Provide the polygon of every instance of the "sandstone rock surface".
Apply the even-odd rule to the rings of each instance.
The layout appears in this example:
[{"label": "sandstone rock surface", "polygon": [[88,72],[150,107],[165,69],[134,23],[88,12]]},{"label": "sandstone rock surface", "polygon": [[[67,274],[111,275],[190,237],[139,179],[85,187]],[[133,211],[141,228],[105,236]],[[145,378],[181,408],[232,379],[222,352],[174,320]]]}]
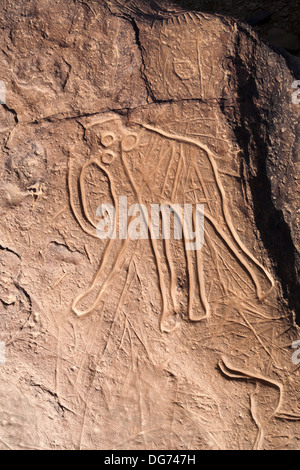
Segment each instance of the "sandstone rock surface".
[{"label": "sandstone rock surface", "polygon": [[[5,342],[6,362],[0,366],[0,449],[299,449],[299,362],[293,343],[300,339],[295,320],[299,313],[299,125],[300,105],[293,102],[293,83],[299,78],[287,54],[281,53],[259,39],[249,26],[221,16],[190,12],[168,2],[143,1],[5,0],[0,7],[1,30],[0,79],[6,84],[6,103],[0,106],[0,194],[2,222],[0,232],[0,341]],[[118,196],[126,196],[129,204],[204,204],[205,233],[203,249],[187,250],[183,240],[100,240],[96,235],[97,208],[102,202],[117,206]]]}]

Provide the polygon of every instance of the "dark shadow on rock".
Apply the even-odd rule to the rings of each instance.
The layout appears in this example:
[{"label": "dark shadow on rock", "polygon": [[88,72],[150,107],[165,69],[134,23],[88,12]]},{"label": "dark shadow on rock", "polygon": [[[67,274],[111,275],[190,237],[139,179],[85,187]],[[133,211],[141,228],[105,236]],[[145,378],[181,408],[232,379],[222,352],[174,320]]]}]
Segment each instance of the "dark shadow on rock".
[{"label": "dark shadow on rock", "polygon": [[[256,171],[253,176],[249,170],[249,183],[253,199],[256,224],[265,247],[274,263],[277,275],[281,283],[284,295],[291,309],[295,311],[297,323],[300,324],[300,293],[299,276],[300,259],[293,240],[290,227],[285,220],[281,211],[276,208],[273,200],[271,182],[268,173],[268,162],[272,148],[270,148],[267,137],[273,116],[270,111],[264,108],[263,103],[259,106],[259,94],[256,79],[256,71],[257,63],[251,57],[248,64],[242,60],[237,50],[236,56],[233,58],[238,96],[234,115],[232,115],[232,108],[227,108],[221,103],[222,110],[229,122],[243,151],[248,169],[255,165]],[[282,54],[289,68],[294,71],[295,77],[299,76],[300,66],[297,60],[285,51],[272,47],[277,54]],[[251,29],[240,24],[240,31],[248,36]],[[276,98],[270,97],[271,101]],[[269,107],[272,109],[272,102]]]}]

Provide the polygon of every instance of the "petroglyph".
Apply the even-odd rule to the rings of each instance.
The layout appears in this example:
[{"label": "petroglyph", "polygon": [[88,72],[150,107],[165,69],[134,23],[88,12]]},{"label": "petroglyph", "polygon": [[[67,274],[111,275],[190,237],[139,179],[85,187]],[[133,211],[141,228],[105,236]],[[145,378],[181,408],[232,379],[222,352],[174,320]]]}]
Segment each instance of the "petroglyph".
[{"label": "petroglyph", "polygon": [[244,380],[262,384],[274,388],[277,392],[277,402],[266,418],[262,423],[258,416],[257,407],[255,400],[255,394],[250,396],[250,409],[252,417],[258,429],[257,436],[252,450],[260,450],[262,447],[265,435],[265,431],[272,418],[278,417],[282,404],[284,387],[279,381],[264,377],[263,375],[251,372],[243,369],[235,368],[223,357],[219,363],[219,367],[223,374],[228,378],[238,380]]},{"label": "petroglyph", "polygon": [[[203,248],[192,251],[186,249],[188,241],[185,229],[183,240],[167,240],[159,241],[152,236],[152,228],[149,223],[150,242],[155,262],[162,305],[161,310],[160,329],[169,333],[177,324],[173,316],[179,313],[178,295],[176,280],[180,273],[176,261],[178,250],[183,249],[186,265],[186,274],[188,278],[188,299],[187,306],[188,318],[192,321],[199,321],[209,318],[214,308],[207,296],[213,290],[221,291],[218,296],[233,297],[242,296],[246,285],[249,289],[248,277],[252,283],[253,287],[252,291],[260,302],[264,300],[274,288],[274,280],[266,268],[261,264],[244,244],[235,228],[226,194],[215,156],[208,146],[189,136],[172,133],[145,123],[135,122],[133,127],[126,128],[119,117],[109,117],[86,128],[90,145],[90,155],[79,171],[79,181],[74,180],[72,173],[73,160],[79,161],[70,153],[68,182],[71,209],[81,228],[89,235],[96,239],[97,219],[91,214],[86,195],[86,177],[88,169],[92,166],[105,175],[108,181],[107,189],[110,193],[102,195],[104,201],[112,200],[118,219],[119,209],[118,197],[127,194],[132,203],[148,207],[152,204],[164,204],[173,208],[174,218],[179,215],[173,205],[196,204],[202,203],[205,207],[205,226],[207,243]],[[97,273],[87,291],[77,296],[73,303],[72,309],[79,316],[86,315],[97,308],[107,289],[115,278],[125,258],[129,245],[134,242],[128,237],[120,241],[110,239],[106,244]],[[211,279],[207,271],[212,261],[211,256],[218,261],[216,265],[218,280]],[[92,295],[93,300],[88,308],[81,309],[80,303]],[[162,214],[162,227],[167,223],[166,216]],[[193,218],[194,228],[196,223],[194,210]],[[135,218],[131,217],[126,228],[131,221]]]},{"label": "petroglyph", "polygon": [[[156,450],[177,449],[181,452],[197,449],[299,449],[299,365],[296,357],[299,334],[293,316],[297,306],[297,259],[299,206],[298,107],[292,101],[295,72],[292,62],[265,44],[251,28],[233,18],[188,11],[166,0],[67,0],[63,2],[7,0],[0,4],[2,46],[0,50],[1,79],[6,85],[5,105],[0,82],[0,198],[1,202],[0,271],[0,343],[5,344],[5,363],[0,366],[4,412],[0,410],[1,448]],[[18,390],[37,417],[26,421],[25,435],[16,415],[20,400]],[[204,237],[194,237],[204,218]]]}]

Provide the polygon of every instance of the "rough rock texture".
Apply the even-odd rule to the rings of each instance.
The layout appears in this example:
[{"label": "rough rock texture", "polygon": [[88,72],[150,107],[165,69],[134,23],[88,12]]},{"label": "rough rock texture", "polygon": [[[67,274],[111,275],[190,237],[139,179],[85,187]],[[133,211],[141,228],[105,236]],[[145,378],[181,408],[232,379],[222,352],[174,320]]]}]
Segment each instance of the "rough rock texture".
[{"label": "rough rock texture", "polygon": [[299,14],[299,4],[298,0],[265,0],[246,2],[242,0],[175,0],[175,2],[185,7],[203,12],[216,13],[233,17],[239,20],[254,26],[261,36],[272,44],[279,47],[286,48],[296,55],[300,56],[300,44],[299,29],[300,23]]},{"label": "rough rock texture", "polygon": [[[292,361],[292,343],[300,337],[294,320],[299,308],[299,105],[292,104],[293,82],[297,77],[290,58],[262,42],[249,27],[224,17],[185,11],[169,3],[149,1],[5,1],[0,7],[1,28],[0,77],[7,86],[6,104],[0,107],[1,170],[0,339],[6,346],[6,364],[0,366],[0,449],[299,449],[299,365]],[[180,240],[99,240],[96,235],[96,210],[100,203],[117,203],[117,196],[127,196],[129,204],[205,204],[205,242],[201,251],[187,251]]]}]

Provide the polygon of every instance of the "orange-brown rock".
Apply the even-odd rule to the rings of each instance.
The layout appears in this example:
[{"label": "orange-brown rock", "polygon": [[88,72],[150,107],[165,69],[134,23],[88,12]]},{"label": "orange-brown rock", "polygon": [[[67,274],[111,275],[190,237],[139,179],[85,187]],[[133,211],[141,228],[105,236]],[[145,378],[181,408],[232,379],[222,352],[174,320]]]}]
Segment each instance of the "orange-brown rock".
[{"label": "orange-brown rock", "polygon": [[[5,0],[1,5],[0,79],[7,89],[0,106],[1,181],[0,282],[0,384],[0,448],[17,449],[268,449],[299,449],[299,339],[296,317],[299,311],[299,109],[294,82],[299,78],[295,59],[263,42],[249,26],[223,16],[190,12],[170,2],[110,0],[64,0]],[[119,209],[119,196],[127,197],[128,205],[143,204],[147,209],[153,204],[204,205],[204,247],[187,249],[187,239],[155,240],[149,228],[148,239],[98,239],[96,228],[101,220],[97,207],[104,203]]]}]

